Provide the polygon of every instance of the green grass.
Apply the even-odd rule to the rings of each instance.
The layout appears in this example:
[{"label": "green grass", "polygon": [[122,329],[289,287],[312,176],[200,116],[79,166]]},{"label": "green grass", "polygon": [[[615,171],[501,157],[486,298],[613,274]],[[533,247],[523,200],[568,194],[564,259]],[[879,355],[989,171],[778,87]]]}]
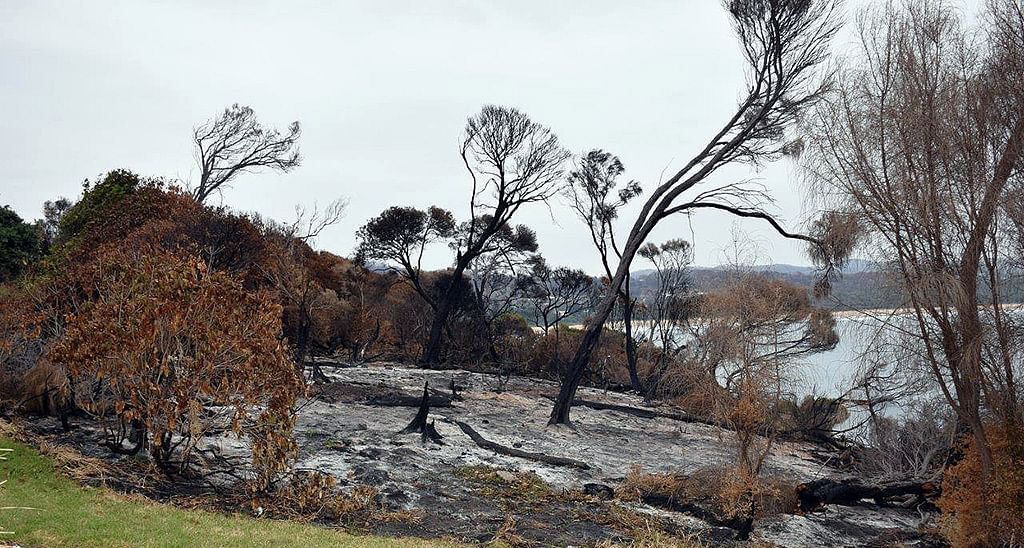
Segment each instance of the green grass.
[{"label": "green grass", "polygon": [[[125,498],[103,489],[81,487],[57,472],[51,461],[26,445],[0,436],[0,448],[10,448],[15,451],[3,454],[8,460],[0,460],[0,481],[9,480],[0,489],[0,530],[15,533],[0,536],[0,546],[9,541],[27,546],[122,547],[131,546],[162,547],[210,546],[215,547],[282,546],[315,547],[319,546],[430,547],[453,545],[429,540],[358,536],[305,524],[181,509],[162,504]],[[5,509],[1,507],[33,507],[37,510]]]}]

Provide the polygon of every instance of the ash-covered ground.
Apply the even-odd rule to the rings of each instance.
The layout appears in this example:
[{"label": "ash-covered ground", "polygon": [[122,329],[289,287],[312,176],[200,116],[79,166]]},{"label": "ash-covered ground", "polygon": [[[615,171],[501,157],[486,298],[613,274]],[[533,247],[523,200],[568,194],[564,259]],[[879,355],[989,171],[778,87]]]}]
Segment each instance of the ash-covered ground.
[{"label": "ash-covered ground", "polygon": [[[580,493],[588,483],[616,487],[634,466],[646,472],[692,473],[702,469],[727,467],[735,457],[733,434],[715,426],[660,417],[643,418],[626,413],[575,406],[572,412],[573,427],[550,427],[547,421],[557,384],[531,378],[513,377],[502,385],[497,376],[459,371],[434,371],[398,366],[380,365],[333,369],[327,374],[333,383],[319,387],[319,395],[302,408],[296,428],[301,451],[298,468],[324,471],[353,484],[375,484],[395,505],[424,512],[423,522],[397,532],[488,540],[513,511],[523,513],[513,517],[518,535],[550,545],[590,544],[604,538],[622,539],[622,530],[586,517],[607,511],[608,502],[546,502],[542,509],[481,496],[479,489],[459,475],[458,470],[481,465],[512,472],[533,472],[557,492]],[[753,537],[784,546],[851,546],[912,536],[925,517],[915,511],[867,506],[863,507],[828,506],[821,512],[768,518],[756,522]],[[830,465],[829,453],[808,443],[778,442],[766,464],[765,474],[797,483],[825,477],[842,477],[846,473]],[[416,416],[416,407],[392,405],[398,401],[415,401],[427,381],[438,401],[448,394],[453,380],[463,399],[429,410],[443,444],[424,443],[419,435],[398,433]],[[731,531],[705,523],[688,515],[634,504],[630,508],[663,521],[670,530],[699,532],[706,538],[724,542],[732,537]],[[488,441],[529,452],[583,461],[589,468],[555,465],[500,454],[477,445],[455,422],[467,423]],[[583,388],[578,397],[591,401],[645,408],[641,397]]]},{"label": "ash-covered ground", "polygon": [[[712,425],[664,417],[645,418],[625,412],[574,406],[571,427],[546,425],[557,383],[515,376],[503,383],[497,376],[456,370],[427,370],[389,364],[363,366],[324,368],[330,382],[316,385],[309,400],[301,401],[295,433],[301,451],[296,468],[332,474],[344,489],[366,484],[378,489],[389,508],[414,511],[421,518],[412,522],[381,522],[370,526],[375,532],[485,542],[500,534],[528,544],[547,546],[588,546],[604,541],[628,543],[637,516],[674,535],[696,535],[713,544],[736,545],[736,530],[698,518],[700,512],[673,511],[608,498],[631,470],[688,474],[708,469],[727,469],[735,456],[733,433]],[[827,505],[820,511],[777,515],[755,521],[751,538],[780,546],[884,546],[928,543],[919,532],[935,516],[908,509],[876,506],[865,500],[860,506]],[[837,466],[839,456],[810,443],[779,441],[767,461],[764,474],[793,485],[821,478],[841,478],[849,475]],[[432,405],[429,416],[441,438],[441,444],[424,441],[420,434],[400,433],[415,416],[426,381],[430,386]],[[670,406],[648,407],[636,396],[583,387],[577,397],[593,402],[654,410],[666,415],[680,412]],[[532,459],[504,455],[476,443],[456,422],[463,422],[488,441],[517,450],[578,461],[587,467],[551,464]],[[205,448],[243,463],[248,454],[247,443],[231,435],[206,437]],[[72,437],[79,446],[100,433],[83,423]],[[457,386],[460,399],[450,401],[452,382]],[[478,479],[492,472],[497,483]],[[543,480],[523,486],[522,477]]]}]

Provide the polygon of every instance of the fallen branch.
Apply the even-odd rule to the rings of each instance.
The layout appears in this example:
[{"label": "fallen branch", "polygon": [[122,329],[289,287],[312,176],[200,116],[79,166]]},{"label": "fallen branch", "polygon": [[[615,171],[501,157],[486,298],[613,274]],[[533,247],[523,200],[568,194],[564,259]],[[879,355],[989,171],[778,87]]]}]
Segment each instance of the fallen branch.
[{"label": "fallen branch", "polygon": [[[735,426],[727,422],[682,412],[669,412],[652,409],[600,402],[589,400],[575,399],[572,405],[585,407],[598,410],[618,412],[641,418],[650,419],[661,418],[683,422],[709,425],[726,430],[735,430]],[[811,432],[805,429],[789,430],[773,429],[765,434],[772,432],[781,440],[806,441],[835,450],[844,450],[846,447],[822,431]]]},{"label": "fallen branch", "polygon": [[684,422],[696,423],[709,425],[727,429],[731,429],[731,427],[723,422],[682,412],[666,412],[630,406],[579,399],[574,399],[572,405],[585,407],[597,410],[612,411],[648,419],[659,418],[664,418]]},{"label": "fallen branch", "polygon": [[521,458],[554,465],[571,467],[586,470],[590,469],[590,466],[584,462],[573,459],[548,455],[543,453],[529,452],[501,445],[497,443],[487,440],[466,423],[459,421],[454,421],[479,447],[490,450],[503,455]]},{"label": "fallen branch", "polygon": [[[389,393],[380,395],[372,396],[366,399],[366,404],[371,405],[385,407],[419,407],[422,403],[422,396],[411,396],[404,394]],[[440,395],[432,394],[428,396],[429,407],[451,407],[453,399],[445,395]]]}]

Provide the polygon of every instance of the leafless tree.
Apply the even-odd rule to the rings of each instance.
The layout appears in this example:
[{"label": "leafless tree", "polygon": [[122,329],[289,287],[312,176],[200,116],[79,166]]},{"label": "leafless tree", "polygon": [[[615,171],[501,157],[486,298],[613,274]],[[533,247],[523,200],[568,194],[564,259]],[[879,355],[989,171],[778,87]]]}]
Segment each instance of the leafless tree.
[{"label": "leafless tree", "polygon": [[763,219],[784,237],[804,240],[818,248],[816,259],[822,259],[827,273],[844,258],[845,249],[829,248],[829,229],[817,237],[788,232],[763,208],[771,199],[761,188],[742,182],[704,190],[687,199],[683,194],[693,190],[723,166],[736,162],[757,164],[777,158],[790,149],[784,139],[786,132],[821,95],[823,83],[816,68],[827,58],[830,41],[837,29],[835,0],[730,0],[725,3],[733,22],[747,64],[747,83],[745,96],[731,117],[685,165],[651,192],[634,222],[611,279],[611,291],[594,310],[548,421],[553,424],[568,423],[571,404],[606,320],[614,307],[633,260],[653,229],[664,219],[675,214],[687,214],[699,209],[719,210],[741,217]]},{"label": "leafless tree", "polygon": [[286,228],[288,234],[298,240],[309,243],[313,243],[323,230],[338,223],[344,217],[349,203],[347,198],[338,198],[321,210],[315,202],[311,208],[300,204],[295,206],[295,218]]},{"label": "leafless tree", "polygon": [[[347,204],[346,199],[337,199],[322,211],[316,205],[312,210],[296,205],[296,217],[293,222],[286,224],[257,219],[261,225],[265,236],[272,244],[270,256],[260,268],[266,281],[277,292],[285,314],[293,317],[288,323],[294,329],[290,334],[294,360],[300,371],[304,371],[306,362],[315,333],[326,322],[335,322],[343,305],[335,291],[323,287],[307,264],[317,255],[310,244],[322,230],[337,223],[343,217]],[[311,373],[314,380],[321,380],[325,378],[318,366],[314,364]]]},{"label": "leafless tree", "polygon": [[1022,178],[1021,155],[1024,150],[1024,7],[1016,0],[993,0],[979,29],[966,28],[954,8],[940,1],[894,3],[863,12],[860,19],[860,49],[841,75],[838,91],[819,107],[808,146],[808,171],[824,203],[853,217],[865,232],[864,246],[882,250],[909,298],[909,314],[895,315],[885,326],[914,336],[935,385],[955,413],[962,428],[974,435],[984,471],[991,470],[992,462],[983,422],[987,412],[1007,425],[1020,424],[1020,390],[1016,378],[1020,371],[1019,322],[1005,309],[1005,290],[1015,279],[1007,268],[1022,256],[1010,243],[1019,239]]},{"label": "leafless tree", "polygon": [[196,160],[199,165],[200,177],[199,183],[192,192],[197,201],[204,202],[209,195],[227,185],[240,174],[265,169],[287,172],[299,165],[298,140],[301,132],[299,122],[293,122],[285,132],[272,128],[264,128],[251,108],[236,104],[224,110],[221,115],[198,126],[193,133]]}]

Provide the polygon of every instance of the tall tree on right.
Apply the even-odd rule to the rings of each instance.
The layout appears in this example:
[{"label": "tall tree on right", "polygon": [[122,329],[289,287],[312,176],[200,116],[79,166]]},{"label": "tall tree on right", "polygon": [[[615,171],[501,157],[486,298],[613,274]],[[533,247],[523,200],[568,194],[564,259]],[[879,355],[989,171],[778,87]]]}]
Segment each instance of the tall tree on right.
[{"label": "tall tree on right", "polygon": [[911,315],[894,319],[915,340],[921,362],[978,451],[982,476],[993,472],[992,444],[985,427],[987,419],[1014,432],[1022,420],[1021,389],[1014,375],[1021,373],[1019,320],[1003,306],[1015,278],[1012,271],[1024,258],[1024,209],[1022,163],[1024,148],[1024,6],[1017,0],[991,0],[975,29],[965,25],[963,16],[942,1],[898,2],[861,13],[860,44],[831,98],[819,106],[807,152],[809,172],[827,206],[851,214],[864,232],[863,244],[880,252],[906,292]]},{"label": "tall tree on right", "polygon": [[672,176],[657,186],[647,197],[617,258],[609,289],[592,314],[551,413],[549,424],[567,424],[572,402],[600,336],[604,324],[620,297],[620,291],[638,251],[658,224],[672,215],[687,214],[699,209],[720,210],[739,217],[757,218],[768,222],[781,236],[807,241],[815,248],[813,255],[824,265],[826,277],[844,259],[846,250],[832,244],[844,242],[830,236],[832,226],[823,222],[821,235],[809,236],[788,231],[763,208],[771,199],[764,188],[745,181],[696,191],[696,187],[724,166],[736,163],[758,164],[778,158],[790,148],[784,138],[787,130],[821,97],[827,81],[817,68],[826,60],[831,40],[838,28],[836,0],[728,0],[725,4],[738,37],[746,65],[747,89],[736,110],[700,151]]}]

